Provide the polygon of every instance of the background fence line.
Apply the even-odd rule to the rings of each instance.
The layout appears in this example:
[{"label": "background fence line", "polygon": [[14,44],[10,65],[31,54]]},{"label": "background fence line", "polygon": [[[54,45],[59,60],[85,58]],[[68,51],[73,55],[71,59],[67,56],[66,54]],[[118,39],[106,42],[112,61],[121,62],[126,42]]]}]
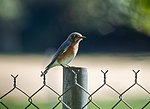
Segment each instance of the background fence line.
[{"label": "background fence line", "polygon": [[[118,95],[118,99],[119,99],[111,108],[111,109],[115,109],[120,103],[123,103],[129,109],[134,109],[130,104],[129,102],[128,102],[123,98],[126,93],[135,86],[137,86],[143,90],[144,92],[148,94],[149,98],[147,102],[142,106],[141,105],[141,109],[147,109],[147,108],[150,104],[150,90],[149,90],[145,88],[141,85],[138,82],[138,72],[139,74],[140,70],[134,71],[136,70],[132,70],[133,74],[134,72],[134,81],[131,86],[130,86],[125,90],[121,93],[118,91],[113,87],[107,83],[107,76],[108,70],[105,71],[101,70],[101,72],[103,75],[103,84],[96,89],[96,90],[91,93],[88,92],[88,90],[80,85],[77,80],[77,75],[75,78],[76,83],[75,85],[80,88],[80,90],[84,91],[87,95],[88,96],[88,100],[86,104],[81,108],[84,109],[91,103],[93,104],[95,108],[93,109],[102,109],[102,107],[96,103],[93,99],[93,96],[105,86],[106,86],[112,90],[112,91]],[[17,81],[18,75],[14,76],[15,75],[11,75],[13,79],[13,88],[11,89],[7,92],[1,96],[0,97],[0,104],[3,108],[4,109],[11,109],[11,107],[7,106],[3,100],[5,97],[15,90],[17,90],[23,94],[24,95],[25,95],[28,100],[28,103],[24,109],[27,109],[31,107],[32,106],[36,108],[36,109],[40,109],[33,101],[33,97],[44,88],[46,87],[47,88],[51,91],[55,93],[58,99],[58,102],[54,105],[52,109],[55,109],[61,104],[69,109],[72,109],[72,107],[70,107],[63,101],[63,97],[67,92],[73,88],[73,86],[71,87],[67,90],[61,94],[60,94],[48,85],[47,86],[46,79],[46,75],[43,76],[43,85],[36,91],[31,95],[27,94],[27,93],[17,86]],[[71,69],[70,71],[74,74],[76,75],[77,74],[76,71],[75,71]]]}]

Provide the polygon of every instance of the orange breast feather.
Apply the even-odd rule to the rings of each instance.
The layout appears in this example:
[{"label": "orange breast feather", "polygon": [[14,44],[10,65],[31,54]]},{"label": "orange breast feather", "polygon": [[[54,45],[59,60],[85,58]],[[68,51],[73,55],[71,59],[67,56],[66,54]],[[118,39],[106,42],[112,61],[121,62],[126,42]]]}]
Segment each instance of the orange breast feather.
[{"label": "orange breast feather", "polygon": [[67,64],[73,59],[76,54],[78,50],[78,45],[70,45],[67,50],[58,57],[57,61],[60,63],[66,62],[64,63]]}]

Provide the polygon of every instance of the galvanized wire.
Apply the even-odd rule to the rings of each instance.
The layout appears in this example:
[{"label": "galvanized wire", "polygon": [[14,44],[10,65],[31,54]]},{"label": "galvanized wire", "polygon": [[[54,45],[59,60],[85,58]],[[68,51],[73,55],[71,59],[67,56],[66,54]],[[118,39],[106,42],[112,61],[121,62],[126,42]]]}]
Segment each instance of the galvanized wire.
[{"label": "galvanized wire", "polygon": [[89,105],[90,103],[94,105],[95,108],[93,109],[102,109],[102,107],[93,100],[94,95],[98,92],[105,86],[112,90],[112,92],[116,93],[118,97],[118,101],[111,107],[111,109],[115,109],[120,103],[122,103],[128,107],[128,109],[133,109],[129,102],[127,102],[124,98],[125,94],[129,92],[134,86],[138,86],[141,89],[146,93],[148,94],[149,98],[147,102],[142,106],[141,105],[141,109],[146,109],[150,104],[150,91],[145,88],[139,83],[138,82],[138,74],[140,71],[141,70],[134,71],[136,70],[132,70],[134,74],[134,80],[133,84],[132,84],[125,90],[121,93],[118,91],[113,87],[107,83],[107,76],[108,70],[105,71],[101,70],[102,73],[104,77],[103,78],[103,84],[96,89],[96,90],[91,93],[90,93],[83,87],[79,84],[77,80],[77,76],[76,72],[72,70],[71,72],[74,74],[75,84],[67,90],[61,94],[59,94],[56,90],[52,88],[48,85],[47,86],[46,79],[46,75],[43,76],[43,83],[41,87],[31,95],[27,94],[27,93],[17,86],[17,81],[18,75],[14,76],[15,75],[11,75],[13,79],[13,88],[11,89],[7,92],[1,96],[0,97],[0,106],[1,104],[4,108],[5,109],[11,109],[10,107],[6,105],[3,101],[3,99],[15,90],[17,90],[24,95],[25,95],[28,100],[28,103],[26,107],[23,108],[26,109],[27,109],[31,107],[32,106],[37,109],[41,109],[33,102],[33,97],[38,93],[44,88],[48,88],[50,91],[54,92],[58,99],[58,102],[54,105],[52,109],[56,109],[57,108],[59,104],[61,104],[69,109],[73,109],[72,108],[68,106],[64,101],[63,103],[63,99],[62,99],[65,94],[74,87],[79,87],[79,89],[84,91],[88,96],[88,100],[87,103],[81,108],[83,109]]}]

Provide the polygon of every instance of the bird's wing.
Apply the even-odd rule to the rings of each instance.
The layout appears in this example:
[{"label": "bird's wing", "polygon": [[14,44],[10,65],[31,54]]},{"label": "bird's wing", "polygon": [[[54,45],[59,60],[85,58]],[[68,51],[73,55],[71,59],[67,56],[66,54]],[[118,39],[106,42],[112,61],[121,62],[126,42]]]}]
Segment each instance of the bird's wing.
[{"label": "bird's wing", "polygon": [[65,42],[61,44],[61,45],[56,52],[51,62],[46,68],[50,67],[53,63],[57,60],[58,56],[65,52],[66,52],[66,51],[70,45],[71,43],[66,41]]}]

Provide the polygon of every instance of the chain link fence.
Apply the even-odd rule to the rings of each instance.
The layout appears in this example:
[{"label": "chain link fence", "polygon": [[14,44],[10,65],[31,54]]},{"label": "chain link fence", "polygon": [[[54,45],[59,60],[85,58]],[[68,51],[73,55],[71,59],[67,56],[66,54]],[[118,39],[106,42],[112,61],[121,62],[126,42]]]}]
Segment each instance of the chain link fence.
[{"label": "chain link fence", "polygon": [[54,91],[56,90],[50,87],[52,86],[47,85],[46,80],[46,75],[43,76],[43,83],[41,87],[31,95],[30,95],[23,90],[17,86],[17,81],[18,75],[14,76],[15,75],[11,75],[13,79],[13,88],[11,89],[7,92],[1,96],[0,97],[0,104],[2,108],[3,109],[11,109],[11,107],[7,106],[7,105],[3,100],[3,99],[15,90],[17,90],[24,95],[28,99],[28,103],[24,109],[29,109],[31,106],[35,108],[36,109],[41,109],[36,105],[38,104],[34,103],[33,97],[38,93],[44,88],[46,87],[47,88],[54,93],[55,93],[58,99],[58,102],[54,105],[52,109],[58,109],[58,105],[61,105],[67,109],[73,109],[73,108],[68,106],[63,100],[63,96],[71,90],[75,85],[79,89],[85,92],[86,93],[88,98],[86,104],[83,104],[85,105],[80,108],[84,109],[87,108],[89,104],[91,104],[93,105],[93,109],[103,109],[100,104],[97,104],[93,98],[94,98],[94,95],[102,89],[103,89],[104,86],[110,88],[113,93],[117,94],[118,98],[118,101],[110,108],[113,109],[118,109],[117,106],[121,103],[123,103],[127,108],[122,107],[124,108],[121,109],[134,109],[130,104],[129,102],[124,99],[125,94],[129,92],[133,87],[137,86],[146,93],[148,94],[148,99],[145,103],[144,105],[140,106],[140,108],[138,109],[148,109],[149,106],[150,108],[150,90],[149,90],[145,88],[139,83],[137,78],[140,71],[140,70],[137,71],[133,70],[134,76],[134,83],[121,93],[113,87],[107,83],[107,73],[109,72],[108,70],[106,71],[101,70],[101,72],[103,75],[103,84],[96,89],[93,93],[89,93],[87,89],[83,87],[78,83],[78,79],[77,75],[75,71],[71,70],[72,73],[74,74],[75,84],[69,88],[69,89],[64,92],[60,94],[56,91]]}]

